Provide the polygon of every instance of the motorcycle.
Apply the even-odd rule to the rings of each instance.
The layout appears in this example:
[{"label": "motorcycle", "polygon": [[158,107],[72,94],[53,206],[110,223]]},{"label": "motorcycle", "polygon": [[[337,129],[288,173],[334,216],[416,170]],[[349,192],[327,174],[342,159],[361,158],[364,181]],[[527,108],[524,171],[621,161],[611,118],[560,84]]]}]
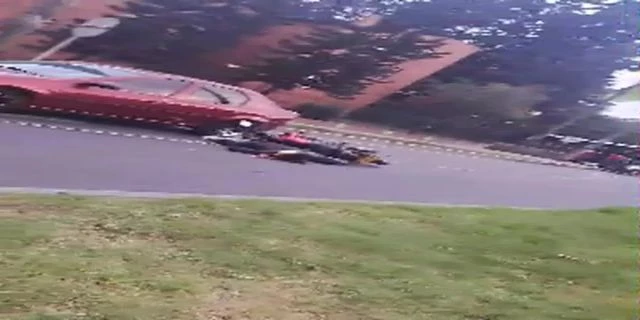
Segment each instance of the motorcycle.
[{"label": "motorcycle", "polygon": [[329,165],[354,165],[371,166],[388,165],[389,163],[381,158],[374,150],[348,146],[343,143],[334,144],[317,140],[312,138],[299,142],[294,139],[289,140],[283,139],[283,135],[264,132],[257,132],[226,130],[214,135],[202,137],[205,141],[224,146],[230,151],[251,154],[264,158],[302,163],[311,162]]}]

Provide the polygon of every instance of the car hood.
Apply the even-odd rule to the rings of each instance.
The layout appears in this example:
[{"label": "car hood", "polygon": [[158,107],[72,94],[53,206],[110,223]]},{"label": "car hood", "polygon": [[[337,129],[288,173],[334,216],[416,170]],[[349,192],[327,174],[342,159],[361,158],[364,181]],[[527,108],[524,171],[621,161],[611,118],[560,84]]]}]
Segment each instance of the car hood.
[{"label": "car hood", "polygon": [[[158,77],[170,77],[183,79],[197,83],[206,84],[213,84],[235,89],[242,92],[249,97],[249,103],[244,106],[245,110],[267,115],[272,118],[283,120],[291,120],[299,117],[298,113],[281,107],[275,102],[263,95],[252,90],[206,80],[177,75],[139,69],[128,67],[109,64],[96,63],[80,61],[47,61],[48,64],[84,66],[99,69],[111,74],[106,77],[113,77],[124,76],[120,72],[131,73],[137,76]],[[10,65],[13,63],[28,63],[28,61],[0,61],[0,76],[5,76],[31,78],[47,78],[44,77],[4,67],[1,65]]]},{"label": "car hood", "polygon": [[285,109],[278,105],[278,104],[267,97],[259,93],[251,91],[247,92],[248,89],[241,89],[248,95],[249,95],[252,102],[250,104],[250,109],[257,111],[257,112],[269,114],[271,117],[279,119],[294,119],[299,117],[299,114],[297,112]]}]

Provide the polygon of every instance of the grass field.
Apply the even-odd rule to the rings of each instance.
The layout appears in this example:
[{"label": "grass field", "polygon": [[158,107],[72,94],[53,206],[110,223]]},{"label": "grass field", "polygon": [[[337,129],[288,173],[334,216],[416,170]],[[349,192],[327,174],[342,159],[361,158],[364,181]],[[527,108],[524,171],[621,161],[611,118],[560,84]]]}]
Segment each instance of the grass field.
[{"label": "grass field", "polygon": [[251,201],[234,202],[155,200],[95,199],[65,196],[33,197],[0,195],[0,318],[7,320],[131,319],[214,320],[392,319],[476,320],[631,319],[635,313],[637,292],[637,216],[633,209],[606,209],[584,212],[555,212],[482,209],[452,209],[322,204],[300,204]]}]

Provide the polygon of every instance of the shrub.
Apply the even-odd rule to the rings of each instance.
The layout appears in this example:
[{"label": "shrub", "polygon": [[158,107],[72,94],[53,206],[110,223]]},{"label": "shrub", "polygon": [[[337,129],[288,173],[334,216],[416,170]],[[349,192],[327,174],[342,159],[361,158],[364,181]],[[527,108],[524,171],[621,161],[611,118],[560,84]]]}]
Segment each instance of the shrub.
[{"label": "shrub", "polygon": [[304,118],[324,121],[333,120],[340,117],[344,111],[342,108],[335,106],[320,105],[312,104],[305,104],[296,108],[300,115]]}]

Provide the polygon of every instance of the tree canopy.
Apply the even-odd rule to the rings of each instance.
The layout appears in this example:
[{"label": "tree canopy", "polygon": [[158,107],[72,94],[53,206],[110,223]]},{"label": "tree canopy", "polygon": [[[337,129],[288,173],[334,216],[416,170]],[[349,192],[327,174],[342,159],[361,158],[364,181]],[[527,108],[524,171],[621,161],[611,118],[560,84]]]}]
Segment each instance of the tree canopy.
[{"label": "tree canopy", "polygon": [[[506,83],[517,86],[544,85],[550,99],[537,107],[550,119],[558,121],[571,116],[577,108],[602,107],[597,101],[611,81],[611,75],[614,71],[627,68],[638,68],[638,53],[634,51],[639,22],[640,0],[487,0],[481,1],[459,0],[399,0],[389,1],[367,0],[335,0],[313,1],[272,0],[268,1],[244,1],[251,5],[268,6],[281,17],[320,21],[352,21],[372,14],[385,15],[385,23],[372,29],[383,29],[409,27],[431,35],[439,35],[467,41],[481,47],[483,51],[439,73],[436,77],[448,83],[462,77],[484,83]],[[420,83],[404,91],[414,92],[423,90]]]},{"label": "tree canopy", "polygon": [[[89,53],[92,44],[109,42],[120,54],[102,48],[102,54],[132,60],[144,60],[137,53],[147,60],[158,60],[164,54],[172,59],[188,60],[191,53],[230,46],[242,34],[257,33],[266,26],[293,19],[337,24],[344,23],[372,14],[384,15],[384,22],[369,29],[383,32],[398,31],[410,28],[417,32],[448,37],[473,43],[484,50],[436,75],[443,81],[465,78],[484,83],[506,83],[520,86],[545,85],[551,98],[542,108],[551,111],[558,108],[570,108],[599,94],[608,82],[613,71],[630,67],[639,63],[634,60],[634,43],[639,21],[636,16],[640,9],[639,0],[396,0],[392,1],[364,0],[241,0],[232,5],[192,0],[145,0],[129,2],[121,11],[134,14],[137,18],[120,26],[120,30],[96,39],[86,39],[73,47]],[[309,51],[350,41],[368,47],[356,52],[352,56],[360,55],[364,49],[375,51],[366,40],[343,36],[328,42],[313,42],[304,49]],[[256,14],[239,14],[238,6],[253,10]],[[406,48],[410,56],[409,44],[403,43],[390,49]],[[283,62],[274,58],[272,67],[281,67]],[[342,59],[345,64],[358,65],[351,60]],[[280,74],[271,76],[273,81],[284,76]],[[354,69],[360,74],[364,63]],[[407,90],[415,91],[420,85]],[[157,54],[149,55],[150,50]],[[313,59],[314,64],[321,64]]]},{"label": "tree canopy", "polygon": [[409,24],[419,24],[421,29],[431,34],[442,35],[472,42],[485,50],[440,73],[437,77],[446,82],[456,78],[465,78],[487,83],[491,82],[508,83],[512,85],[545,85],[552,100],[546,104],[547,112],[554,108],[568,108],[579,105],[578,101],[594,99],[610,83],[612,71],[633,67],[638,62],[633,60],[634,39],[638,24],[637,14],[639,6],[637,1],[621,1],[527,0],[500,0],[478,1],[454,0],[432,0],[428,2],[417,2],[396,8],[391,18],[398,23]]},{"label": "tree canopy", "polygon": [[[639,22],[640,0],[632,0],[358,0],[244,0],[224,3],[200,0],[142,0],[130,2],[119,10],[136,16],[125,21],[114,31],[97,38],[78,41],[69,49],[85,55],[126,62],[154,69],[237,82],[252,80],[268,82],[276,89],[303,85],[318,88],[340,98],[359,92],[364,81],[377,81],[379,75],[391,72],[393,63],[407,59],[428,57],[439,44],[435,43],[418,43],[415,38],[424,34],[448,37],[472,43],[483,50],[458,63],[374,106],[379,113],[386,104],[389,113],[411,113],[413,106],[402,112],[402,100],[435,91],[442,97],[446,97],[448,91],[466,81],[490,94],[474,100],[489,109],[484,113],[508,112],[503,116],[490,117],[494,120],[515,118],[509,113],[533,101],[530,107],[543,113],[535,119],[549,124],[562,122],[586,110],[596,112],[605,104],[599,103],[614,71],[627,68],[638,68],[635,49]],[[255,68],[207,71],[194,56],[231,47],[243,35],[260,34],[266,27],[299,20],[346,26],[363,17],[372,15],[383,16],[382,22],[350,34],[337,34],[329,29],[280,46],[276,55]],[[472,98],[460,100],[451,109],[469,110]],[[505,98],[502,104],[519,104],[515,109],[486,102],[497,97]],[[526,103],[515,98],[521,91],[536,88],[527,99]],[[343,48],[347,44],[352,48],[345,54],[330,54]],[[380,34],[391,34],[391,39],[373,39]],[[423,113],[424,123],[434,117]],[[434,79],[442,85],[433,89]],[[61,38],[57,32],[52,37]]]},{"label": "tree canopy", "polygon": [[543,113],[536,121],[541,120],[549,125],[563,121],[585,111],[596,113],[606,106],[606,102],[602,101],[607,86],[612,84],[612,72],[622,69],[638,69],[638,53],[635,49],[638,26],[637,14],[640,10],[640,2],[636,0],[497,0],[475,1],[462,0],[388,1],[343,1],[334,1],[336,6],[323,6],[322,1],[314,3],[308,2],[306,7],[315,7],[317,19],[352,20],[371,13],[385,15],[388,24],[416,28],[427,34],[445,36],[469,42],[481,47],[482,51],[438,73],[428,81],[424,81],[407,88],[394,96],[394,102],[376,104],[375,109],[380,109],[387,105],[388,112],[396,112],[411,102],[399,103],[403,96],[409,99],[432,90],[433,78],[446,83],[455,83],[461,80],[467,80],[479,84],[505,83],[517,87],[543,87],[548,99],[540,100],[535,108]]}]

